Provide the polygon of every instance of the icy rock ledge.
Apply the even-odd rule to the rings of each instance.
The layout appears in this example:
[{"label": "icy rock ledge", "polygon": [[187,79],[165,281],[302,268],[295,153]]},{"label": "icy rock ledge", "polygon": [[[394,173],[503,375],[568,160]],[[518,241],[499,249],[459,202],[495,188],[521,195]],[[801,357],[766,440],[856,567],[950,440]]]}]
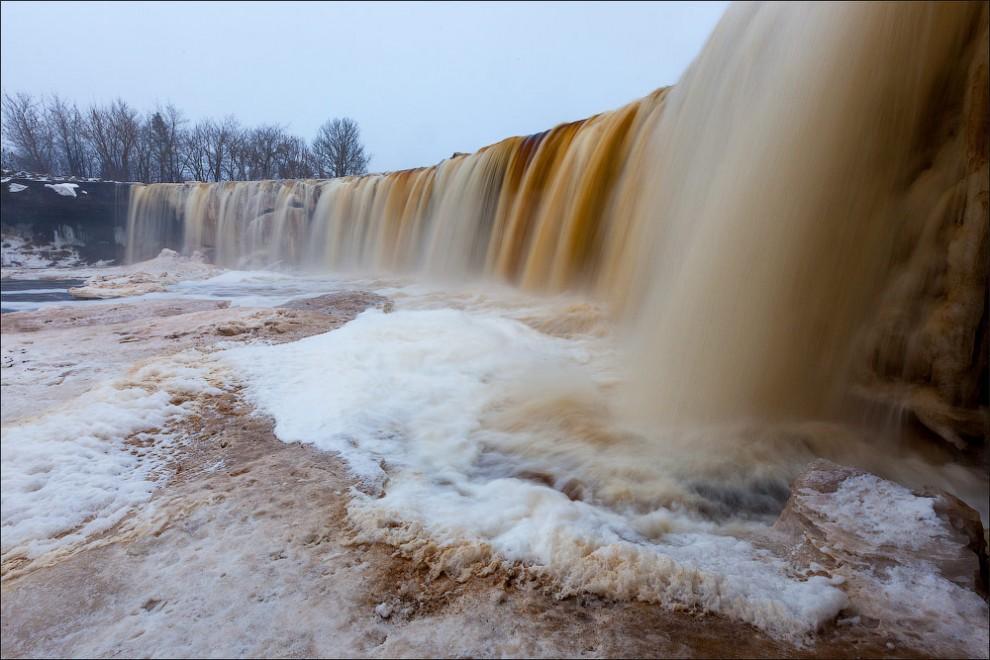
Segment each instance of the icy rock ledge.
[{"label": "icy rock ledge", "polygon": [[[790,560],[808,575],[827,575],[841,582],[850,602],[844,616],[877,627],[894,638],[939,655],[953,650],[977,657],[987,656],[987,550],[983,527],[978,513],[953,495],[930,487],[916,492],[864,471],[816,459],[793,481],[789,499],[774,528],[790,539]],[[946,642],[962,644],[962,648],[947,649]]]}]

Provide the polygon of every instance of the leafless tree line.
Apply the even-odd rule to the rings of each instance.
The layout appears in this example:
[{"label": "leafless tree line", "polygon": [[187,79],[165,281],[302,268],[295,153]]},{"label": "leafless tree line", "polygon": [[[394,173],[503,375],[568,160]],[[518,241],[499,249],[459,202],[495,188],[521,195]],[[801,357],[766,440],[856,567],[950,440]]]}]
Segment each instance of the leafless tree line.
[{"label": "leafless tree line", "polygon": [[319,178],[366,174],[369,158],[361,142],[358,124],[351,118],[330,119],[321,126],[315,139],[310,143],[275,124],[244,128],[233,116],[191,123],[177,107],[167,103],[144,115],[120,98],[106,105],[93,105],[84,109],[57,96],[41,98],[21,93],[2,96],[2,168],[62,176],[93,177],[119,181],[163,182]]}]

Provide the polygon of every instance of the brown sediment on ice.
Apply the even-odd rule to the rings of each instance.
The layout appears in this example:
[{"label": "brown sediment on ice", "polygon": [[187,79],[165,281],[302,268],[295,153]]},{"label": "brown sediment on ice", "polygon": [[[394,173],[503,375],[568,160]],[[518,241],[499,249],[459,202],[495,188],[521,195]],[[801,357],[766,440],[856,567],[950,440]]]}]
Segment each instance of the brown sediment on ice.
[{"label": "brown sediment on ice", "polygon": [[671,611],[648,603],[620,602],[589,595],[558,598],[552,581],[526,568],[488,560],[489,570],[457,573],[442,569],[429,551],[412,558],[391,545],[356,541],[346,515],[352,487],[360,487],[337,456],[275,439],[270,420],[257,415],[232,391],[203,399],[198,413],[183,420],[183,429],[194,436],[170,467],[175,475],[151,502],[90,546],[52,563],[17,572],[2,582],[2,656],[101,656],[190,655],[322,657],[420,657],[424,656],[597,657],[919,657],[924,654],[899,645],[890,648],[886,637],[869,630],[851,634],[847,628],[831,627],[809,646],[797,647],[771,638],[744,624],[692,611]]},{"label": "brown sediment on ice", "polygon": [[[480,543],[441,548],[422,530],[395,528],[407,541],[387,543],[359,533],[348,514],[352,487],[366,491],[335,455],[276,440],[270,419],[258,415],[242,397],[237,382],[226,382],[222,392],[197,397],[193,411],[164,431],[186,439],[169,454],[167,485],[112,529],[69,551],[34,562],[14,559],[2,567],[2,656],[122,656],[170,655],[407,657],[411,656],[664,657],[919,657],[931,655],[931,648],[894,637],[877,621],[845,612],[801,647],[775,639],[743,623],[689,609],[672,610],[656,603],[617,600],[573,590],[565,594],[552,575],[502,560]],[[56,363],[46,363],[42,346],[55,346],[60,360],[86,363],[103,353],[109,361],[100,377],[188,348],[209,352],[230,341],[285,342],[338,327],[367,307],[390,308],[389,300],[364,292],[333,293],[273,309],[227,307],[224,303],[158,301],[12,314],[14,331],[4,325],[5,361],[9,342],[34,342],[24,359],[35,361],[4,368],[4,386],[28,387],[30,378],[58,376]],[[42,382],[33,393],[64,392],[66,384],[54,389]],[[576,309],[575,316],[582,328],[586,314]]]},{"label": "brown sediment on ice", "polygon": [[2,364],[3,421],[7,422],[28,415],[34,415],[49,406],[81,394],[99,380],[124,374],[137,363],[189,349],[212,351],[223,341],[264,341],[272,343],[291,341],[331,330],[351,320],[367,307],[391,308],[387,298],[361,291],[334,293],[332,298],[300,308],[231,307],[227,301],[182,300],[159,300],[60,307],[5,314],[3,319]]}]

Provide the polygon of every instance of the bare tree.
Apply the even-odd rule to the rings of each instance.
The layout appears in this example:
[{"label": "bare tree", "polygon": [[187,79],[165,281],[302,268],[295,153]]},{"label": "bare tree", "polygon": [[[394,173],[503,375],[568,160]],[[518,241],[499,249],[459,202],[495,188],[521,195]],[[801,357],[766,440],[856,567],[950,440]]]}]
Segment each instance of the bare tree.
[{"label": "bare tree", "polygon": [[182,137],[181,149],[183,168],[190,178],[197,181],[209,181],[207,161],[205,154],[207,149],[207,139],[206,122],[199,122]]},{"label": "bare tree", "polygon": [[39,109],[39,105],[31,95],[23,93],[12,95],[4,94],[2,100],[2,115],[3,137],[13,148],[14,156],[13,160],[16,167],[38,172],[50,172],[54,169],[52,136],[48,124],[45,120],[43,110]]},{"label": "bare tree", "polygon": [[138,181],[147,182],[156,181],[155,175],[154,152],[149,122],[145,122],[139,126],[138,135],[130,162],[131,166],[132,178]]},{"label": "bare tree", "polygon": [[204,126],[205,146],[204,154],[207,164],[207,172],[213,181],[220,181],[224,179],[225,170],[229,164],[230,157],[236,146],[236,142],[240,132],[239,126],[234,116],[229,116],[220,121],[207,121]]},{"label": "bare tree", "polygon": [[253,157],[253,147],[251,141],[251,130],[238,127],[231,137],[224,162],[223,169],[223,177],[227,180],[251,180],[251,176]]},{"label": "bare tree", "polygon": [[277,178],[276,168],[279,157],[279,151],[288,137],[283,128],[277,125],[267,125],[252,129],[246,139],[248,147],[246,151],[249,161],[250,169],[247,177],[254,180]]},{"label": "bare tree", "polygon": [[4,145],[0,145],[0,167],[4,170],[12,170],[16,169],[16,163],[17,157],[15,153]]},{"label": "bare tree", "polygon": [[326,122],[321,126],[313,143],[312,149],[317,175],[323,177],[338,177],[365,174],[370,157],[366,154],[360,140],[360,132],[357,122],[350,118],[335,118]]},{"label": "bare tree", "polygon": [[185,162],[187,168],[194,179],[202,181],[220,181],[228,178],[233,157],[239,147],[239,139],[241,131],[236,121],[231,115],[221,121],[207,120],[198,122],[189,133],[185,149],[186,153]]},{"label": "bare tree", "polygon": [[279,146],[277,153],[277,160],[275,173],[278,178],[291,179],[309,178],[314,176],[313,161],[312,153],[304,140],[295,136],[287,136]]},{"label": "bare tree", "polygon": [[81,112],[78,106],[57,96],[38,100],[27,94],[3,95],[3,121],[2,160],[5,168],[21,168],[39,172],[150,182],[179,182],[190,178],[202,181],[245,180],[347,176],[366,173],[369,158],[360,141],[358,124],[350,118],[328,120],[322,127],[312,145],[276,124],[243,129],[232,115],[220,121],[206,119],[189,128],[183,114],[172,105],[160,106],[144,117],[120,98],[107,105],[94,105]]},{"label": "bare tree", "polygon": [[183,127],[186,122],[181,113],[173,105],[169,104],[163,107],[159,106],[148,119],[144,129],[147,147],[150,153],[150,177],[159,182],[177,182],[183,180],[183,165],[181,153],[183,134]]},{"label": "bare tree", "polygon": [[130,180],[134,173],[132,160],[136,155],[135,151],[140,137],[140,124],[136,112],[120,98],[108,105],[91,107],[89,113],[88,134],[99,163],[100,177],[121,181]]},{"label": "bare tree", "polygon": [[56,95],[51,97],[46,109],[46,117],[54,148],[56,165],[51,168],[63,174],[81,177],[91,176],[93,170],[91,152],[86,133],[87,126],[85,118],[76,105],[68,102]]}]

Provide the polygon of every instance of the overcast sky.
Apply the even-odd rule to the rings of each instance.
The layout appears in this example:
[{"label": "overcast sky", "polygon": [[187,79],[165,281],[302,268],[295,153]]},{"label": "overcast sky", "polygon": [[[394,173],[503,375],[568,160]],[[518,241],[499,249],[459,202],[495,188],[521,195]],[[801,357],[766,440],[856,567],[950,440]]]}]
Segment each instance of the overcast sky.
[{"label": "overcast sky", "polygon": [[339,3],[187,3],[3,2],[0,11],[2,85],[4,92],[57,93],[83,104],[119,96],[144,111],[159,101],[174,103],[193,120],[233,114],[245,124],[278,123],[309,140],[326,117],[351,116],[359,122],[374,172],[436,163],[456,151],[471,151],[510,135],[527,134],[619,106],[664,85],[674,83],[705,42],[727,3]]}]

